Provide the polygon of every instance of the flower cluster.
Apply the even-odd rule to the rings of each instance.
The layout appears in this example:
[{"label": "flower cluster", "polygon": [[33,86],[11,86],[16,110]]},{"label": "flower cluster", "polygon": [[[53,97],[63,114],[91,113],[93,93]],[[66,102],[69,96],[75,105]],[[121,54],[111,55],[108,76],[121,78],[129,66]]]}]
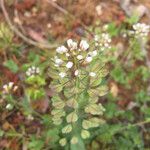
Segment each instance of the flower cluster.
[{"label": "flower cluster", "polygon": [[16,91],[18,88],[18,86],[13,83],[15,82],[10,82],[7,84],[3,85],[3,94],[11,94],[12,92],[16,92]]},{"label": "flower cluster", "polygon": [[27,69],[29,70],[26,71],[26,75],[29,77],[33,75],[39,74],[40,73],[40,69],[37,67],[33,66]]},{"label": "flower cluster", "polygon": [[110,35],[107,33],[103,33],[99,35],[96,35],[95,38],[95,45],[96,47],[100,47],[100,48],[102,51],[108,49],[112,48],[111,47],[110,45],[111,41]]},{"label": "flower cluster", "polygon": [[[106,43],[96,45],[95,47],[95,43],[89,44],[86,40],[82,40],[78,43],[70,39],[66,41],[66,45],[61,46],[56,49],[56,56],[51,59],[51,67],[49,70],[49,75],[53,80],[50,86],[56,93],[52,98],[52,102],[53,110],[51,111],[53,123],[62,127],[61,132],[64,137],[59,142],[61,146],[65,146],[67,142],[74,144],[78,143],[79,138],[86,139],[90,137],[90,129],[97,127],[105,121],[99,116],[102,116],[105,110],[101,103],[99,103],[99,96],[104,96],[108,90],[107,86],[103,85],[102,80],[109,73],[105,67],[105,60],[101,51],[104,47],[110,47]],[[111,41],[108,39],[106,40],[106,36],[102,35],[108,43]],[[99,42],[97,38],[97,43],[101,43],[101,38]],[[78,132],[75,131],[78,130]]]},{"label": "flower cluster", "polygon": [[[67,41],[67,47],[63,46],[65,45],[59,47],[56,49],[57,55],[53,59],[55,67],[62,68],[63,68],[61,72],[59,74],[60,77],[63,78],[67,76],[67,72],[70,72],[67,70],[74,68],[73,72],[74,76],[78,76],[80,73],[79,66],[82,66],[87,64],[91,62],[95,56],[97,56],[98,51],[95,49],[92,51],[89,50],[89,45],[86,40],[81,40],[81,42],[79,44],[71,39],[70,39],[68,40]],[[88,74],[92,77],[94,77],[96,74],[92,72],[91,72]]]},{"label": "flower cluster", "polygon": [[147,37],[150,30],[150,26],[145,24],[146,23],[136,23],[138,24],[134,24],[133,27],[133,31],[129,32],[134,35],[135,35],[136,38],[143,38]]}]

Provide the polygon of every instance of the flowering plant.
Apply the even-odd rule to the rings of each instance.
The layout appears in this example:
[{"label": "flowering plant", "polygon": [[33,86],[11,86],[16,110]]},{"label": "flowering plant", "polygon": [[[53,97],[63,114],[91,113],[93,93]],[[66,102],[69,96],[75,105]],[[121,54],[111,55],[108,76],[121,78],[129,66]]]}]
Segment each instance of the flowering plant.
[{"label": "flowering plant", "polygon": [[104,56],[107,51],[103,50],[109,47],[110,38],[107,41],[106,36],[102,36],[106,39],[101,39],[103,42],[103,44],[99,43],[98,37],[97,35],[95,42],[89,44],[86,40],[81,40],[79,44],[71,39],[67,40],[66,46],[61,46],[56,49],[56,56],[51,59],[51,65],[49,71],[50,77],[54,79],[51,83],[50,88],[56,93],[52,98],[52,103],[53,109],[51,113],[53,115],[52,119],[54,124],[60,126],[62,138],[59,142],[61,146],[65,146],[69,142],[72,144],[77,144],[80,138],[85,139],[90,137],[90,129],[98,126],[102,123],[104,123],[102,116],[105,109],[99,101],[99,96],[103,96],[107,93],[108,89],[104,82],[104,77],[107,77],[108,71],[106,65],[107,60]]}]

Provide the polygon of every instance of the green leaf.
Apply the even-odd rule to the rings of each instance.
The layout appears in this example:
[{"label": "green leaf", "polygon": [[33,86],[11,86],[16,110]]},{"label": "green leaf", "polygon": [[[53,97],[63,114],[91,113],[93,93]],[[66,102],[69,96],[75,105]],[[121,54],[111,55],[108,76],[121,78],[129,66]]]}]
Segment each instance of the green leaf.
[{"label": "green leaf", "polygon": [[140,17],[137,15],[135,14],[133,15],[129,18],[126,19],[127,22],[132,25],[133,24],[137,23],[139,21]]},{"label": "green leaf", "polygon": [[4,131],[0,129],[0,136],[1,138],[4,134]]},{"label": "green leaf", "polygon": [[9,60],[5,62],[4,65],[6,67],[12,71],[14,73],[16,73],[19,69],[16,63],[12,60]]},{"label": "green leaf", "polygon": [[44,86],[46,83],[44,78],[40,76],[37,75],[33,75],[31,76],[26,79],[26,83],[31,84],[36,84],[40,86]]}]

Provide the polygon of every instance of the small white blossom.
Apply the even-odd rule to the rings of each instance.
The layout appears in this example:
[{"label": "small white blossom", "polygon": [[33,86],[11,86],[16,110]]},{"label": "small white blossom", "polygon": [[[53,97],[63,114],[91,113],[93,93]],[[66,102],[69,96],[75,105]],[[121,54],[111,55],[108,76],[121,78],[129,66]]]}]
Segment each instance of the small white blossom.
[{"label": "small white blossom", "polygon": [[63,45],[59,47],[56,49],[56,52],[62,54],[67,52],[69,50],[64,46]]},{"label": "small white blossom", "polygon": [[18,86],[13,84],[15,83],[14,82],[10,82],[7,84],[3,85],[3,93],[6,94],[10,94],[10,92],[15,92],[18,88]]},{"label": "small white blossom", "polygon": [[97,8],[95,8],[98,16],[102,15],[102,6],[100,4],[95,7]]},{"label": "small white blossom", "polygon": [[33,66],[27,69],[29,70],[26,71],[26,75],[29,76],[36,75],[34,74],[39,74],[40,73],[40,69],[37,67]]},{"label": "small white blossom", "polygon": [[59,75],[62,79],[63,78],[66,76],[66,73],[62,72],[60,72]]},{"label": "small white blossom", "polygon": [[66,53],[66,56],[69,57],[71,55],[68,53]]},{"label": "small white blossom", "polygon": [[83,40],[81,40],[80,44],[80,48],[83,50],[87,50],[89,47],[89,43],[88,45],[87,41]]},{"label": "small white blossom", "polygon": [[133,25],[134,33],[137,38],[140,37],[144,38],[144,37],[148,36],[148,34],[150,30],[150,26],[143,23],[138,23]]},{"label": "small white blossom", "polygon": [[66,65],[66,66],[68,69],[72,68],[73,64],[73,62],[68,62]]},{"label": "small white blossom", "polygon": [[94,77],[96,76],[96,73],[95,72],[91,72],[90,71],[89,76]]},{"label": "small white blossom", "polygon": [[13,82],[9,82],[8,85],[9,89],[13,89],[12,88],[14,84]]},{"label": "small white blossom", "polygon": [[97,54],[97,50],[95,50],[93,51],[88,53],[91,57],[95,57]]},{"label": "small white blossom", "polygon": [[66,138],[63,138],[59,140],[59,144],[62,146],[65,146],[67,142]]},{"label": "small white blossom", "polygon": [[100,34],[102,35],[95,35],[95,39],[94,37],[95,41],[95,46],[100,46],[101,50],[104,50],[108,48],[109,50],[110,47],[111,39],[109,35],[110,34],[104,33]]},{"label": "small white blossom", "polygon": [[56,57],[55,62],[57,65],[61,65],[63,62],[64,61],[58,58],[57,59]]},{"label": "small white blossom", "polygon": [[11,104],[7,104],[6,107],[6,109],[10,110],[13,109],[13,105]]},{"label": "small white blossom", "polygon": [[77,43],[72,40],[73,39],[68,39],[67,42],[68,47],[72,50],[78,49],[77,48]]},{"label": "small white blossom", "polygon": [[78,76],[79,74],[79,70],[76,70],[74,73],[75,76]]},{"label": "small white blossom", "polygon": [[86,57],[85,61],[86,59],[86,63],[87,61],[88,63],[92,61],[93,58],[91,56],[87,56],[89,57]]},{"label": "small white blossom", "polygon": [[83,56],[82,55],[78,55],[77,58],[79,60],[83,59]]}]

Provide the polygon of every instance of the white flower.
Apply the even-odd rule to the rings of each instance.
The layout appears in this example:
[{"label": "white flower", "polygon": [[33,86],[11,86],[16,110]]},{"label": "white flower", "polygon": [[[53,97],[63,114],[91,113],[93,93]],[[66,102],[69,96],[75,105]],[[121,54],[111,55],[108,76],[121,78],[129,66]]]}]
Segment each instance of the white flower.
[{"label": "white flower", "polygon": [[77,58],[79,60],[83,59],[83,56],[82,55],[78,55]]},{"label": "white flower", "polygon": [[134,33],[137,38],[140,37],[144,37],[148,36],[149,30],[150,32],[150,26],[143,23],[138,23],[133,25]]},{"label": "white flower", "polygon": [[79,70],[76,70],[74,73],[75,76],[78,76],[79,74]]},{"label": "white flower", "polygon": [[18,88],[18,86],[14,86],[13,91],[15,92]]},{"label": "white flower", "polygon": [[63,62],[63,60],[59,59],[55,59],[55,63],[58,65],[61,65]]},{"label": "white flower", "polygon": [[91,57],[95,57],[97,54],[97,50],[95,50],[93,51],[88,53]]},{"label": "white flower", "polygon": [[6,85],[3,85],[3,93],[9,93],[9,89],[8,85],[4,84]]},{"label": "white flower", "polygon": [[19,87],[15,85],[14,87],[14,82],[10,82],[7,84],[3,85],[3,93],[5,94],[9,94],[11,92],[15,92],[18,88]]},{"label": "white flower", "polygon": [[92,57],[91,56],[87,56],[89,57],[86,57],[85,61],[86,59],[86,63],[87,61],[88,63],[92,61]]},{"label": "white flower", "polygon": [[60,72],[59,75],[62,79],[63,78],[66,76],[66,73],[62,72]]},{"label": "white flower", "polygon": [[99,36],[97,35],[95,35],[94,40],[97,41],[99,40]]},{"label": "white flower", "polygon": [[63,138],[59,140],[59,144],[62,146],[65,146],[67,142],[66,138]]},{"label": "white flower", "polygon": [[95,57],[97,54],[97,50],[95,50],[92,52],[92,56]]},{"label": "white flower", "polygon": [[102,15],[102,6],[100,4],[95,7],[97,8],[95,8],[98,16]]},{"label": "white flower", "polygon": [[68,39],[67,42],[68,47],[72,50],[78,49],[77,48],[77,43],[72,40],[73,39]]},{"label": "white flower", "polygon": [[56,52],[62,54],[67,52],[69,50],[64,46],[63,45],[59,47],[56,49]]},{"label": "white flower", "polygon": [[40,69],[38,68],[37,67],[35,72],[38,74],[40,73]]},{"label": "white flower", "polygon": [[95,41],[95,46],[100,46],[101,50],[103,50],[111,48],[110,46],[111,40],[111,39],[108,33],[103,33],[100,35],[95,35],[95,39],[94,37]]},{"label": "white flower", "polygon": [[27,69],[29,70],[26,71],[26,75],[29,76],[36,75],[34,74],[39,74],[40,73],[40,69],[37,67],[33,66]]},{"label": "white flower", "polygon": [[94,77],[96,76],[96,73],[95,72],[91,72],[90,71],[89,76]]},{"label": "white flower", "polygon": [[68,53],[66,53],[66,56],[69,57],[71,55]]},{"label": "white flower", "polygon": [[14,84],[13,82],[9,82],[8,84],[8,88],[11,89],[12,89],[12,88]]},{"label": "white flower", "polygon": [[66,65],[66,67],[69,68],[67,69],[72,68],[73,64],[73,62],[68,62]]},{"label": "white flower", "polygon": [[31,74],[28,70],[26,73],[27,76],[31,76]]},{"label": "white flower", "polygon": [[80,44],[80,48],[83,50],[87,50],[89,47],[89,43],[88,45],[87,41],[83,40],[81,40]]},{"label": "white flower", "polygon": [[6,107],[6,109],[10,110],[13,109],[13,105],[11,104],[7,104]]}]

